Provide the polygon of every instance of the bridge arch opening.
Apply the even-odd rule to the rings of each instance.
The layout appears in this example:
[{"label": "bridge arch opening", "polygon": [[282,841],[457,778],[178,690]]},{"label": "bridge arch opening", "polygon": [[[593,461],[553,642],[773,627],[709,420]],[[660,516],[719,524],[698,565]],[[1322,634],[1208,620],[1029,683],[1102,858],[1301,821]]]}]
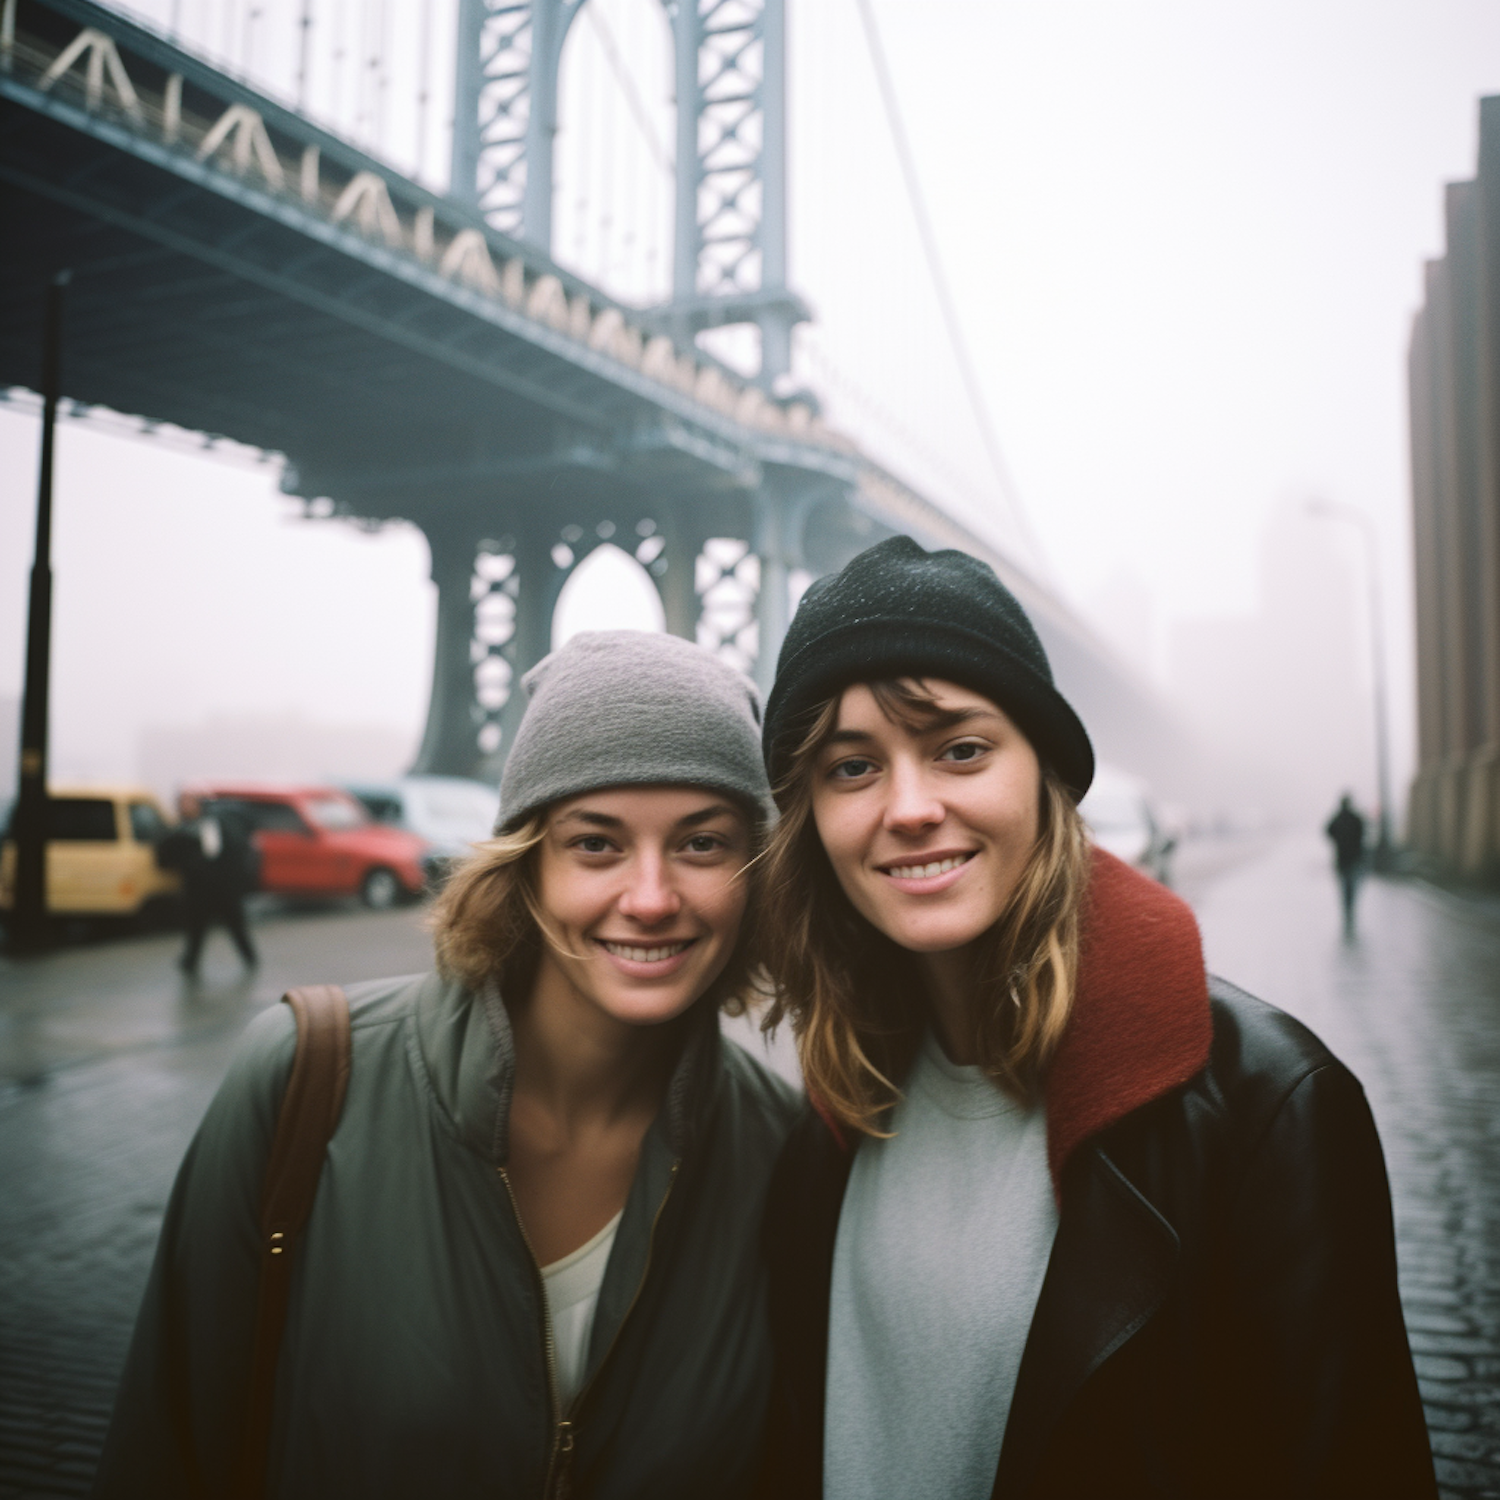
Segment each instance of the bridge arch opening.
[{"label": "bridge arch opening", "polygon": [[612,544],[601,544],[575,567],[561,589],[551,623],[551,649],[561,647],[570,637],[586,630],[631,629],[660,632],[666,628],[662,598],[648,571],[632,556]]},{"label": "bridge arch opening", "polygon": [[661,0],[586,0],[571,26],[561,57],[558,84],[558,123],[553,170],[553,253],[558,261],[625,303],[644,307],[667,301],[672,290],[675,125],[673,39]]}]

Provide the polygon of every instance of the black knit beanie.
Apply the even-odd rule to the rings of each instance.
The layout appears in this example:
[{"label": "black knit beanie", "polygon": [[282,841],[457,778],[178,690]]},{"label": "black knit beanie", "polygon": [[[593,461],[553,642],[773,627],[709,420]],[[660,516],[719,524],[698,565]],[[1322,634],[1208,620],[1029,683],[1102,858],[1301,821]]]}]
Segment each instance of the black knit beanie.
[{"label": "black knit beanie", "polygon": [[1040,758],[1079,797],[1094,778],[1094,757],[1089,738],[1075,712],[1056,689],[1043,645],[1019,602],[985,562],[953,549],[928,553],[909,537],[896,535],[860,553],[838,573],[817,580],[805,594],[785,637],[764,718],[763,747],[772,786],[782,781],[810,710],[853,683],[904,677],[925,677],[950,681],[980,693],[997,703],[1025,734]]}]

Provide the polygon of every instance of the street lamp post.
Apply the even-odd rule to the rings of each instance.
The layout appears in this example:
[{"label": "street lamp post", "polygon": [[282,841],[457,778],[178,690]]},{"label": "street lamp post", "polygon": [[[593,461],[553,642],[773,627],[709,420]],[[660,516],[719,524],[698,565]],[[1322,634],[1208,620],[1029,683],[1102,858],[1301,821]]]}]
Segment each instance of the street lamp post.
[{"label": "street lamp post", "polygon": [[50,562],[54,445],[57,407],[59,402],[63,297],[71,272],[55,272],[48,286],[45,308],[42,383],[44,403],[33,567],[31,572],[17,798],[13,825],[16,857],[9,939],[15,951],[35,950],[45,945],[47,929],[46,869],[48,736],[52,576]]},{"label": "street lamp post", "polygon": [[1393,862],[1394,846],[1392,831],[1387,705],[1386,659],[1377,534],[1372,518],[1358,507],[1324,499],[1308,501],[1307,509],[1314,514],[1355,524],[1364,543],[1370,616],[1378,812],[1374,865],[1377,870],[1389,870]]}]

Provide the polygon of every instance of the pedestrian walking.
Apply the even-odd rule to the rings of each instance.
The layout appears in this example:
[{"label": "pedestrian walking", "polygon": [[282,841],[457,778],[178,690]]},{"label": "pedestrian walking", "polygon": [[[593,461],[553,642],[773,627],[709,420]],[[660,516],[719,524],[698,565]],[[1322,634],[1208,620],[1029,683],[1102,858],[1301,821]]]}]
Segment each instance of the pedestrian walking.
[{"label": "pedestrian walking", "polygon": [[258,965],[258,955],[248,931],[244,897],[258,885],[259,860],[245,819],[233,809],[202,809],[189,802],[193,815],[166,836],[158,846],[157,859],[163,867],[177,870],[181,877],[186,944],[177,964],[189,978],[196,978],[205,938],[212,925],[222,925],[234,943],[247,970]]},{"label": "pedestrian walking", "polygon": [[767,1497],[1202,1497],[1422,1497],[1436,1493],[1431,1458],[1398,1296],[1390,1201],[1379,1141],[1359,1083],[1304,1026],[1205,972],[1195,918],[1177,896],[1089,843],[1075,806],[1093,777],[1093,748],[1020,604],[982,562],[893,537],[808,591],[788,631],[767,709],[764,744],[781,814],[766,856],[768,953],[780,991],[769,1021],[790,1018],[813,1106],[792,1133],[772,1186],[766,1226],[777,1369],[760,1492]]},{"label": "pedestrian walking", "polygon": [[718,1012],[742,1007],[754,960],[747,914],[769,799],[758,743],[758,706],[749,681],[692,644],[667,636],[608,631],[577,637],[526,676],[529,702],[504,770],[498,835],[452,875],[433,912],[436,973],[351,987],[348,1088],[292,1269],[267,1447],[252,1452],[244,1439],[262,1244],[256,1221],[274,1124],[294,1057],[293,1017],[278,1004],[255,1020],[189,1151],[172,1196],[102,1459],[97,1496],[240,1495],[456,1500],[584,1494],[603,1500],[686,1500],[747,1494],[760,1444],[771,1366],[758,1235],[770,1171],[798,1107],[792,1090],[720,1033]]},{"label": "pedestrian walking", "polygon": [[1366,859],[1366,821],[1354,806],[1351,794],[1345,793],[1341,798],[1338,808],[1323,831],[1334,845],[1335,868],[1340,888],[1343,929],[1346,938],[1353,938],[1355,931],[1355,905],[1360,881],[1364,872]]}]

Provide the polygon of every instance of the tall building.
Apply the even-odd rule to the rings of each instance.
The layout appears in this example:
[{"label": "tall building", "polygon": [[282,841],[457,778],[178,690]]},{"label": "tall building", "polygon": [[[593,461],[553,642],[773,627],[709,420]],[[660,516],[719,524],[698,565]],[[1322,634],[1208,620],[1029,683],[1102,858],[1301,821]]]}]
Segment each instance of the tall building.
[{"label": "tall building", "polygon": [[1342,793],[1350,793],[1368,809],[1375,803],[1374,722],[1356,582],[1342,530],[1310,514],[1303,505],[1288,503],[1271,512],[1260,539],[1257,606],[1253,614],[1179,621],[1168,640],[1172,693],[1208,751],[1215,767],[1206,806],[1228,817],[1256,816],[1283,826],[1319,829]]},{"label": "tall building", "polygon": [[1409,358],[1417,644],[1418,772],[1410,798],[1409,839],[1420,851],[1455,873],[1486,877],[1500,876],[1500,96],[1481,100],[1479,162],[1475,179],[1446,188],[1446,255],[1426,267],[1426,303],[1415,319]]}]

